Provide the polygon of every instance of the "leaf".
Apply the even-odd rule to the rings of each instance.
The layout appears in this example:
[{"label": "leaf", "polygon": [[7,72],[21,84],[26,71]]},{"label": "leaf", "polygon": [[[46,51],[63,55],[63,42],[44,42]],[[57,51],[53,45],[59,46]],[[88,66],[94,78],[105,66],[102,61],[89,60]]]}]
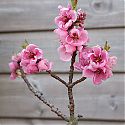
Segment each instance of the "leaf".
[{"label": "leaf", "polygon": [[26,48],[29,44],[27,40],[25,40],[21,47],[24,49],[26,49]]},{"label": "leaf", "polygon": [[77,5],[78,1],[79,0],[71,0],[71,2],[73,10],[76,10]]},{"label": "leaf", "polygon": [[104,50],[109,51],[111,47],[110,46],[108,43],[108,42],[107,40],[104,46]]}]

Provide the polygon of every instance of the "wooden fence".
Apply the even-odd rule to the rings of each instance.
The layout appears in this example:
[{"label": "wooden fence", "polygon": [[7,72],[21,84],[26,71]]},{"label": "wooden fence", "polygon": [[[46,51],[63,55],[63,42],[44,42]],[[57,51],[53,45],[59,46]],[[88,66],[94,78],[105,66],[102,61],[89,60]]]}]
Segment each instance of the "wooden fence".
[{"label": "wooden fence", "polygon": [[[54,18],[58,13],[57,6],[60,4],[66,6],[69,0],[4,0],[0,0],[0,125],[65,125],[65,123],[59,119],[57,117],[55,114],[51,113],[49,109],[38,101],[27,88],[22,79],[17,79],[14,81],[9,80],[9,71],[8,64],[11,58],[11,56],[14,52],[18,52],[21,48],[22,42],[26,39],[31,43],[39,45],[45,52],[46,57],[54,62],[54,71],[63,78],[67,80],[67,75],[69,63],[65,63],[60,61],[57,52],[57,48],[59,44],[57,37],[53,32],[55,27],[54,22]],[[76,105],[76,113],[83,114],[83,118],[80,122],[80,125],[124,125],[124,108],[125,104],[124,99],[124,78],[125,74],[124,63],[124,55],[125,51],[124,46],[124,0],[79,0],[79,6],[87,12],[86,27],[89,33],[90,41],[89,45],[104,45],[105,41],[108,40],[111,46],[111,54],[118,56],[118,61],[117,65],[114,69],[114,76],[106,81],[102,84],[98,86],[94,86],[91,80],[87,80],[74,88],[74,92]],[[67,107],[68,103],[66,91],[64,87],[59,84],[53,79],[46,74],[42,73],[44,74],[33,75],[29,77],[30,81],[37,84],[40,90],[44,92],[46,97],[66,114],[68,109]],[[82,74],[75,72],[75,79],[80,78]]]}]

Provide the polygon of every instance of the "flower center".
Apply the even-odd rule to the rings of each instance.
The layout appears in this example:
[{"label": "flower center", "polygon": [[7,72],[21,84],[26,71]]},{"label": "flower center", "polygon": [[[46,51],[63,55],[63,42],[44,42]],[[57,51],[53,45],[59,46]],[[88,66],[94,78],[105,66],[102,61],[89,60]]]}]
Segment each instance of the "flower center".
[{"label": "flower center", "polygon": [[99,74],[104,71],[101,69],[97,69],[95,72],[97,74]]},{"label": "flower center", "polygon": [[95,63],[100,62],[102,61],[102,60],[101,56],[97,56],[99,57],[94,57],[94,62],[97,62]]},{"label": "flower center", "polygon": [[29,58],[34,58],[35,54],[31,52],[30,51]]},{"label": "flower center", "polygon": [[79,38],[77,33],[73,33],[71,37],[72,37],[73,40],[78,40]]},{"label": "flower center", "polygon": [[66,24],[70,19],[69,17],[65,16],[64,15],[63,20]]}]

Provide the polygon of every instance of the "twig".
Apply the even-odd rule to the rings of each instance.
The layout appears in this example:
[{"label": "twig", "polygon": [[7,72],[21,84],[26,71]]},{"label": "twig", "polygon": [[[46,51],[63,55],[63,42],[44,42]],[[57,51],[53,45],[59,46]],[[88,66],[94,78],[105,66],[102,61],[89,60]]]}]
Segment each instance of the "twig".
[{"label": "twig", "polygon": [[67,83],[58,76],[51,72],[52,71],[47,71],[52,77],[59,81],[67,87],[68,86]]},{"label": "twig", "polygon": [[81,82],[85,80],[86,78],[87,77],[82,77],[82,78],[72,83],[71,87],[72,87]]},{"label": "twig", "polygon": [[77,56],[76,50],[73,54],[71,61],[71,64],[69,74],[69,84],[72,84],[73,76],[74,68],[73,64],[74,65],[76,54]]},{"label": "twig", "polygon": [[76,54],[77,56],[77,54],[76,50],[73,54],[71,61],[71,63],[69,75],[69,79],[68,90],[69,104],[70,118],[74,118],[74,110],[75,106],[74,101],[72,89],[74,88],[70,85],[72,85],[73,76],[74,68],[73,64],[74,65]]},{"label": "twig", "polygon": [[20,68],[21,72],[21,76],[27,85],[29,89],[33,94],[34,92],[34,95],[46,105],[50,108],[52,112],[53,112],[58,116],[62,118],[64,120],[68,122],[69,122],[68,118],[64,115],[61,113],[61,110],[60,112],[58,108],[54,108],[56,107],[53,105],[44,98],[43,93],[38,90],[31,85],[31,84],[26,77],[26,76],[23,70],[21,69]]}]

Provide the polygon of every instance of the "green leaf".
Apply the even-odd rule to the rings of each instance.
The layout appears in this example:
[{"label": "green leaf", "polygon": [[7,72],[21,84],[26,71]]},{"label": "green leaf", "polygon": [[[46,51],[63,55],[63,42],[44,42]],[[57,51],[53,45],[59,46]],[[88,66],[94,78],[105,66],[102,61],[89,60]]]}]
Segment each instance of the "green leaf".
[{"label": "green leaf", "polygon": [[73,10],[76,10],[77,5],[78,1],[79,0],[71,0],[71,2]]},{"label": "green leaf", "polygon": [[24,49],[26,49],[26,48],[29,44],[27,40],[25,40],[21,47]]},{"label": "green leaf", "polygon": [[104,50],[109,51],[111,47],[110,46],[106,40],[106,42],[104,46]]}]

